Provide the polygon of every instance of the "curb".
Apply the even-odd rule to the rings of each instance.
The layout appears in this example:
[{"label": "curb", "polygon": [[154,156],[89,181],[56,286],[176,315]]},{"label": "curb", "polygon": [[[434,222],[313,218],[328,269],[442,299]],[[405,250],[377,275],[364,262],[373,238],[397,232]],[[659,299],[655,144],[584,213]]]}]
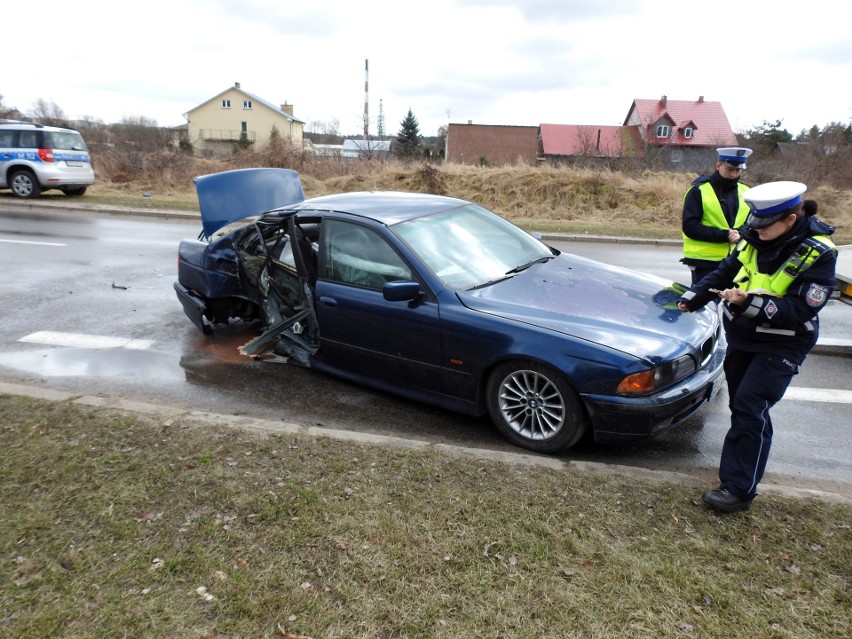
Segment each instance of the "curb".
[{"label": "curb", "polygon": [[[222,426],[230,428],[256,430],[314,437],[326,437],[341,441],[352,441],[391,447],[437,452],[458,457],[493,461],[515,465],[546,468],[561,472],[583,472],[622,477],[658,483],[687,484],[699,488],[708,486],[706,480],[687,473],[656,470],[622,465],[583,461],[566,461],[534,453],[496,451],[389,436],[325,428],[296,423],[183,409],[170,406],[112,397],[83,395],[19,384],[0,382],[0,394],[76,404],[84,406],[129,412],[154,417],[181,418],[198,424]],[[826,502],[852,506],[852,495],[763,482],[761,486],[761,494],[803,499],[810,498]]]}]

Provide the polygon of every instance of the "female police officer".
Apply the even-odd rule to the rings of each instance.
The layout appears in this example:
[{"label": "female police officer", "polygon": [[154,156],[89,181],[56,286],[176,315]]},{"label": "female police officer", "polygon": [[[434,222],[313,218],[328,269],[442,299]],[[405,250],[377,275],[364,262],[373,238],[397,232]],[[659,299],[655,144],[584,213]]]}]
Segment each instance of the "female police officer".
[{"label": "female police officer", "polygon": [[702,499],[717,511],[730,512],[747,509],[756,495],[767,462],[773,431],[769,411],[782,397],[805,357],[817,341],[819,324],[817,315],[827,302],[835,284],[836,250],[829,237],[835,229],[815,217],[817,202],[801,199],[807,187],[799,182],[768,182],[748,190],[743,196],[751,209],[740,240],[733,252],[680,298],[678,308],[685,312],[697,310],[713,299],[723,299],[723,319],[728,345],[724,367],[728,384],[731,425],[724,442],[719,469],[720,487],[705,493]]}]

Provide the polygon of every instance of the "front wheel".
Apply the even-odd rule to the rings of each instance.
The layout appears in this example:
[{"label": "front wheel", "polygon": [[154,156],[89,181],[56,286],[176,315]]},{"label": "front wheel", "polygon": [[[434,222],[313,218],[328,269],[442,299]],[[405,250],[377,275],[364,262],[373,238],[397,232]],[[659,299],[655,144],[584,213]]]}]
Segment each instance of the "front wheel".
[{"label": "front wheel", "polygon": [[10,175],[9,182],[12,191],[15,196],[22,198],[37,198],[41,193],[41,188],[34,174],[30,171],[25,169],[15,171]]},{"label": "front wheel", "polygon": [[513,361],[499,365],[490,375],[487,385],[487,404],[490,417],[501,434],[514,444],[536,452],[551,454],[560,452],[576,444],[588,429],[589,423],[586,411],[579,396],[555,369],[530,361]]}]

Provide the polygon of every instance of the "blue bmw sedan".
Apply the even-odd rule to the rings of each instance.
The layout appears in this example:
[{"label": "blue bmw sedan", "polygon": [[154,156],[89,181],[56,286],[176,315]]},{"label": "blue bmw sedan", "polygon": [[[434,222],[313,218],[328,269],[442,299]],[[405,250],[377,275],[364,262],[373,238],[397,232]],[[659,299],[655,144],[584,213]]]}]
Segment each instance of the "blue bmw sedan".
[{"label": "blue bmw sedan", "polygon": [[196,178],[204,229],[198,238],[180,242],[176,291],[186,314],[202,332],[210,334],[217,325],[241,323],[254,332],[240,351],[253,358],[282,360],[344,378],[352,382],[471,415],[489,415],[498,430],[514,444],[541,453],[556,453],[572,446],[587,434],[599,442],[628,442],[652,436],[678,424],[712,398],[721,381],[723,352],[719,319],[711,309],[682,315],[674,304],[684,287],[651,276],[562,253],[480,205],[462,199],[421,193],[359,192],[305,199],[297,173],[282,169],[243,169]]}]

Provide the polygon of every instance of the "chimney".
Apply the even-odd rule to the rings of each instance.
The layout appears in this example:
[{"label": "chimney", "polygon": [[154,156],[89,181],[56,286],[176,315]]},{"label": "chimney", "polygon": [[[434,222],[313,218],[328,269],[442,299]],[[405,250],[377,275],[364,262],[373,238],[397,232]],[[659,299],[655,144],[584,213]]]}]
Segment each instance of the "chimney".
[{"label": "chimney", "polygon": [[667,96],[665,95],[663,95],[660,100],[660,104],[664,109],[667,105]]},{"label": "chimney", "polygon": [[472,120],[468,120],[467,123],[468,125],[472,125]]},{"label": "chimney", "polygon": [[234,86],[235,86],[236,89],[240,89],[241,87],[239,82],[235,82]]},{"label": "chimney", "polygon": [[291,116],[295,115],[294,114],[293,105],[289,104],[285,102],[285,103],[280,106],[281,110]]},{"label": "chimney", "polygon": [[698,101],[699,103],[703,103],[704,101],[704,97],[702,94],[700,97],[699,95]]}]

